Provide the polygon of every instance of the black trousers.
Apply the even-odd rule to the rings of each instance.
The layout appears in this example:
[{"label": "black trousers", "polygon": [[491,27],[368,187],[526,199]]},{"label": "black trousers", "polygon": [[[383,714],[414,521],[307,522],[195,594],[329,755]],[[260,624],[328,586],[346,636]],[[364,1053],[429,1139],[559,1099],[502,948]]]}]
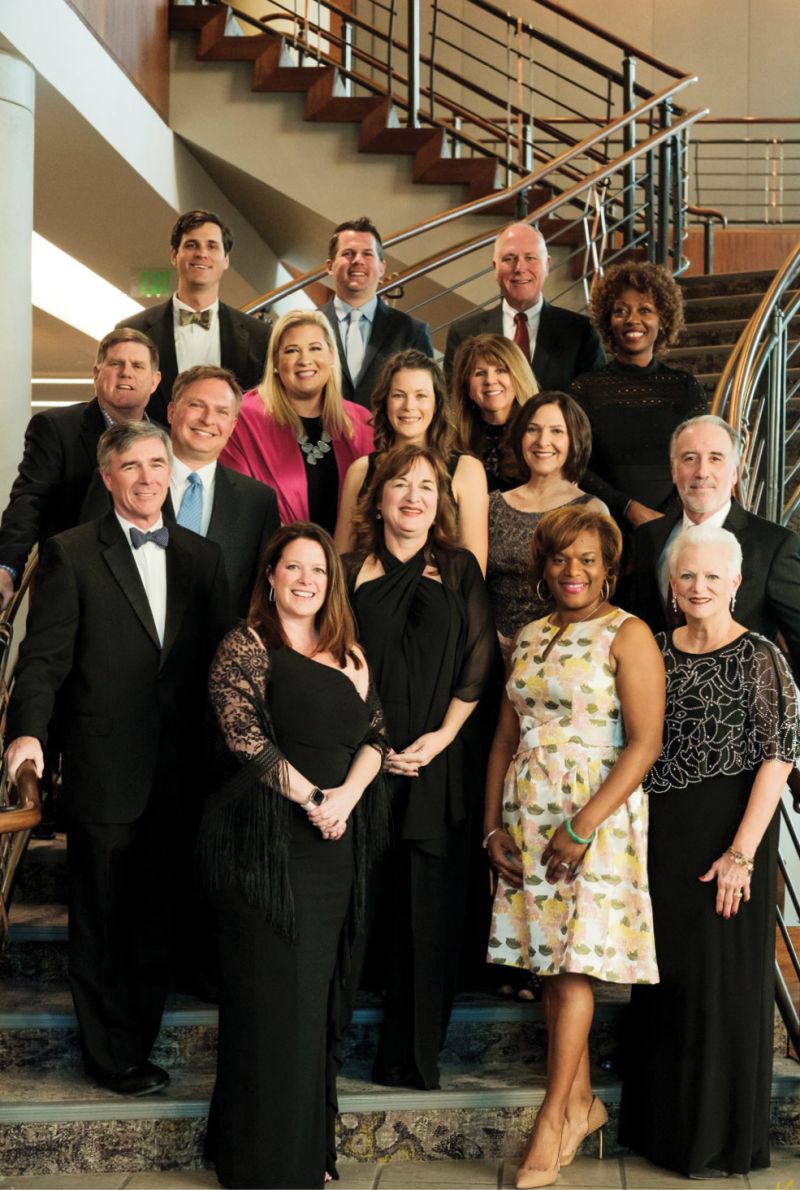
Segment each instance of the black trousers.
[{"label": "black trousers", "polygon": [[69,977],[87,1069],[91,1072],[116,1072],[146,1062],[158,1033],[174,959],[179,897],[191,859],[192,840],[178,831],[180,818],[173,785],[161,780],[151,793],[143,814],[132,823],[102,824],[71,821],[68,826],[69,908]]}]

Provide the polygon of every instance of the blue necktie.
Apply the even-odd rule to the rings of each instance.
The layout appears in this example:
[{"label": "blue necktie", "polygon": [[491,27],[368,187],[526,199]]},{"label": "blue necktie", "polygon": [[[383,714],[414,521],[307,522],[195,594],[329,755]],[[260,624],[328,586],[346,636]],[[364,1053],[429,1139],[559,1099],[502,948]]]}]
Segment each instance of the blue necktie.
[{"label": "blue necktie", "polygon": [[201,530],[203,507],[203,482],[197,473],[193,472],[188,475],[187,486],[184,492],[176,519],[179,525],[199,534]]},{"label": "blue necktie", "polygon": [[138,549],[147,542],[151,542],[164,549],[167,547],[169,539],[169,531],[167,526],[163,526],[158,529],[144,532],[135,527],[131,527],[129,531],[132,545],[134,549]]}]

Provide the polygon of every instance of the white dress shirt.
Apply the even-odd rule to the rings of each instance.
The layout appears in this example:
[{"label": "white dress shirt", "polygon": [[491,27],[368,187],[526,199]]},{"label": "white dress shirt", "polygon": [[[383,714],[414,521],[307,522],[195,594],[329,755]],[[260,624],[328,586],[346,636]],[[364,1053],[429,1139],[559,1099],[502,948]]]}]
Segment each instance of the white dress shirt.
[{"label": "white dress shirt", "polygon": [[205,329],[194,322],[181,327],[178,311],[182,309],[194,313],[194,309],[183,302],[174,294],[173,299],[173,323],[178,372],[182,372],[193,366],[200,365],[221,366],[221,351],[219,321],[219,300],[206,307],[211,313],[209,329]]},{"label": "white dress shirt", "polygon": [[[530,364],[535,351],[541,313],[544,300],[541,296],[537,303],[524,312],[526,316],[531,353]],[[515,340],[516,324],[515,320],[518,313],[503,297],[502,304],[502,321],[504,338]]]},{"label": "white dress shirt", "polygon": [[202,467],[194,468],[188,466],[176,456],[174,456],[170,484],[170,490],[174,514],[177,518],[183,496],[188,486],[188,476],[193,473],[199,477],[203,485],[203,500],[200,535],[206,537],[213,509],[216,470],[217,466],[216,460]]},{"label": "white dress shirt", "polygon": [[[163,646],[165,630],[167,598],[166,550],[152,542],[147,542],[135,550],[131,544],[130,529],[135,527],[115,511],[116,516],[129,547],[132,551],[135,563],[142,581],[160,644]],[[163,519],[160,515],[157,520],[150,526],[148,531],[163,527]]]}]

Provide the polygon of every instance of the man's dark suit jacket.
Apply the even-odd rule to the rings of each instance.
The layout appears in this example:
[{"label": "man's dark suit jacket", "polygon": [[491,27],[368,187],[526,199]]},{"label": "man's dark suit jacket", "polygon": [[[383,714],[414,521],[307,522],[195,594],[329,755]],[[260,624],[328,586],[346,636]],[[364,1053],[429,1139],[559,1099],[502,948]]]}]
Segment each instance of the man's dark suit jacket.
[{"label": "man's dark suit jacket", "polygon": [[357,385],[354,385],[348,369],[345,346],[340,337],[338,320],[332,299],[321,308],[321,312],[325,315],[332,326],[341,364],[343,395],[346,400],[355,402],[367,408],[372,408],[370,399],[382,366],[387,357],[399,351],[414,348],[433,358],[433,347],[427,324],[391,307],[379,298],[369,340],[366,346],[363,364]]},{"label": "man's dark suit jacket", "polygon": [[[218,463],[214,483],[214,502],[206,539],[220,545],[228,584],[233,615],[240,618],[246,615],[258,572],[260,558],[267,543],[280,524],[276,495],[272,488],[250,477],[244,476]],[[164,510],[165,521],[175,519],[171,499],[168,495]]]},{"label": "man's dark suit jacket", "polygon": [[[800,537],[789,530],[746,511],[734,500],[724,525],[739,541],[743,553],[742,582],[736,597],[735,620],[773,640],[779,631],[788,644],[794,674],[800,677]],[[673,514],[648,522],[637,529],[634,535],[632,609],[655,631],[664,631],[668,626],[666,606],[658,582],[658,563],[666,542],[678,518]]]},{"label": "man's dark suit jacket", "polygon": [[[271,324],[243,313],[237,309],[219,302],[220,351],[221,366],[233,372],[243,390],[254,388],[262,380],[271,329]],[[116,325],[130,327],[147,334],[159,349],[161,379],[147,406],[147,415],[167,427],[167,410],[178,368],[174,336],[173,305],[171,300],[129,317]]]},{"label": "man's dark suit jacket", "polygon": [[0,526],[0,562],[15,569],[19,578],[33,546],[87,518],[82,511],[97,466],[96,455],[98,441],[106,426],[100,407],[96,399],[87,403],[39,412],[30,421],[26,431],[23,455]]},{"label": "man's dark suit jacket", "polygon": [[146,595],[130,546],[113,511],[96,521],[73,528],[49,540],[42,551],[37,587],[16,672],[6,737],[33,736],[46,745],[49,725],[56,706],[61,729],[64,793],[68,810],[77,821],[107,824],[133,822],[143,813],[157,771],[177,772],[190,787],[204,758],[202,741],[208,668],[218,641],[229,625],[227,586],[219,547],[186,530],[171,525],[167,556],[167,612],[164,645],[159,643]]},{"label": "man's dark suit jacket", "polygon": [[[606,360],[600,337],[588,318],[570,310],[552,305],[545,300],[542,307],[532,364],[532,370],[541,391],[567,390],[576,376],[604,365]],[[503,335],[502,303],[490,309],[485,309],[466,316],[451,325],[448,332],[444,361],[444,370],[449,382],[452,376],[453,362],[457,347],[466,340],[480,334]]]}]

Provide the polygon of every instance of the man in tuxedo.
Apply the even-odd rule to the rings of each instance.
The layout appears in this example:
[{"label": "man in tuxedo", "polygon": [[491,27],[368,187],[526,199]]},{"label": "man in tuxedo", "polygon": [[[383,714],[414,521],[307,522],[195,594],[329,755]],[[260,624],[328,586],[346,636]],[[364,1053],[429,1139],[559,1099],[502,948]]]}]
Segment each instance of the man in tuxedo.
[{"label": "man in tuxedo", "polygon": [[732,496],[741,456],[741,444],[737,432],[722,419],[704,414],[682,423],[674,432],[670,446],[672,477],[681,499],[682,511],[650,521],[639,527],[634,536],[632,608],[655,631],[666,629],[675,619],[670,607],[666,554],[670,542],[683,529],[700,523],[715,524],[732,532],[740,542],[743,555],[742,582],[736,597],[735,619],[741,623],[773,640],[780,632],[788,648],[795,677],[800,676],[800,537],[789,530],[746,511]]},{"label": "man in tuxedo", "polygon": [[235,426],[241,404],[242,393],[231,371],[208,365],[198,365],[183,372],[176,378],[167,412],[174,457],[165,517],[176,517],[178,524],[199,533],[220,546],[225,567],[233,613],[241,618],[246,615],[262,552],[267,542],[280,525],[276,495],[269,486],[221,465],[217,461]]},{"label": "man in tuxedo", "polygon": [[141,419],[160,378],[158,351],[149,338],[138,330],[120,329],[109,333],[99,342],[93,372],[95,396],[92,401],[37,412],[27,426],[23,455],[0,526],[0,607],[7,607],[34,545],[97,514],[107,504],[104,498],[99,510],[95,508],[97,493],[89,494],[96,467],[97,444],[102,432],[114,423]]},{"label": "man in tuxedo", "polygon": [[501,335],[516,342],[530,362],[540,390],[567,390],[575,376],[602,366],[606,361],[600,337],[588,318],[570,310],[552,305],[543,298],[542,290],[550,269],[550,259],[543,236],[527,222],[508,225],[495,240],[492,263],[502,301],[496,306],[471,313],[449,326],[443,365],[448,379],[452,376],[454,355],[460,343],[479,334]]},{"label": "man in tuxedo", "polygon": [[171,300],[125,319],[123,324],[146,333],[158,347],[161,361],[161,380],[147,408],[148,417],[167,425],[167,409],[176,375],[195,365],[221,366],[233,372],[243,389],[249,389],[261,382],[270,332],[270,324],[219,301],[220,280],[229,266],[233,240],[232,233],[216,214],[203,210],[192,210],[181,215],[171,233],[171,262],[178,274],[178,288]]},{"label": "man in tuxedo", "polygon": [[343,397],[370,409],[370,397],[384,361],[388,356],[407,348],[416,348],[432,358],[433,348],[427,324],[391,307],[376,295],[385,271],[383,247],[378,229],[365,217],[339,224],[329,243],[327,270],[333,279],[335,296],[321,308],[333,328],[341,365]]},{"label": "man in tuxedo", "polygon": [[64,796],[68,814],[69,912],[69,974],[87,1071],[102,1085],[121,1094],[143,1095],[162,1088],[170,1078],[148,1059],[160,1025],[177,931],[177,909],[190,863],[192,842],[183,828],[187,805],[197,800],[204,760],[202,747],[207,668],[227,620],[228,595],[219,547],[178,526],[164,527],[161,510],[169,485],[171,450],[167,432],[151,423],[131,422],[113,425],[99,440],[97,464],[114,505],[103,517],[50,538],[42,550],[37,591],[21,651],[8,717],[6,761],[12,779],[22,761],[31,760],[40,774],[51,719],[56,712],[61,727]]}]

